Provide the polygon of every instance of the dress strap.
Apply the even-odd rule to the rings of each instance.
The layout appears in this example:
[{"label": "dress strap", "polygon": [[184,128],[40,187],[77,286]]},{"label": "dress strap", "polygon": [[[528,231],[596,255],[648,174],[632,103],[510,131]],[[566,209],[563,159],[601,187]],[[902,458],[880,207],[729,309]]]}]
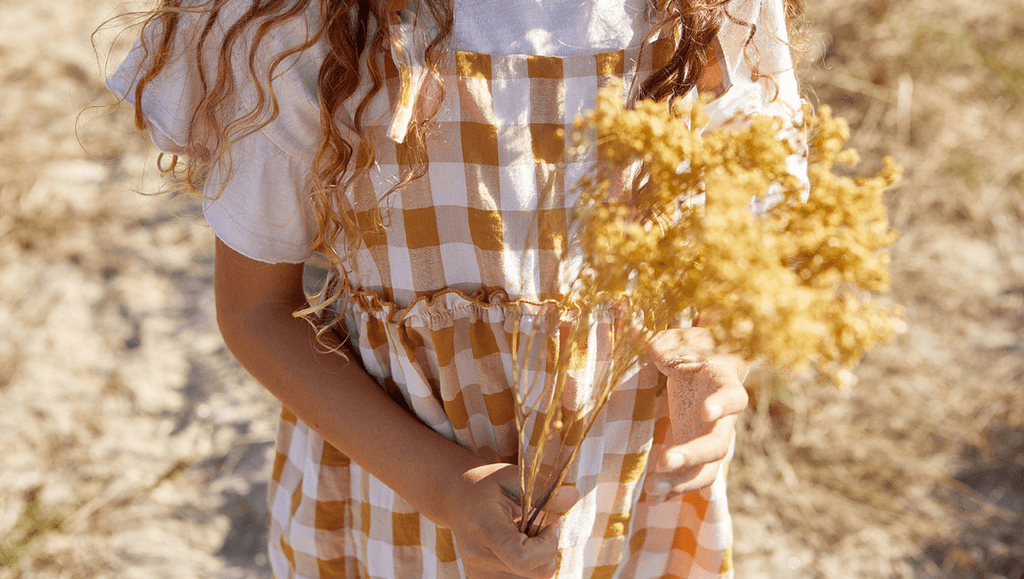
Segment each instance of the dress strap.
[{"label": "dress strap", "polygon": [[399,72],[400,90],[398,102],[388,129],[388,137],[397,143],[403,143],[408,132],[416,106],[417,99],[427,74],[427,70],[425,53],[429,38],[429,27],[424,25],[426,20],[419,19],[416,10],[417,4],[410,5],[406,0],[389,0],[391,44],[391,56]]}]

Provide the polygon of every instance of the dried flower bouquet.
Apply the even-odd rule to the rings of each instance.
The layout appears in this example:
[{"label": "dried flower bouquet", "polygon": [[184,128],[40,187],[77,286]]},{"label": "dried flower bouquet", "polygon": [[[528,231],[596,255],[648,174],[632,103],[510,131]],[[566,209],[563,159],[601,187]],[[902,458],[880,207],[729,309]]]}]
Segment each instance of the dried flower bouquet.
[{"label": "dried flower bouquet", "polygon": [[[779,118],[753,115],[705,133],[704,103],[639,101],[631,110],[622,107],[621,86],[612,85],[599,91],[595,108],[576,120],[570,155],[596,151],[594,167],[576,186],[579,199],[569,223],[573,241],[563,257],[576,269],[559,306],[580,323],[531,329],[529,343],[557,333],[559,348],[537,352],[537,344],[527,343],[516,350],[517,418],[520,434],[521,531],[533,535],[542,525],[546,503],[565,477],[595,419],[619,381],[638,365],[646,339],[663,330],[688,324],[695,315],[714,317],[709,329],[717,348],[788,371],[812,366],[840,385],[867,349],[892,338],[902,328],[898,309],[878,303],[872,296],[889,288],[887,248],[897,239],[887,221],[882,192],[899,179],[900,167],[889,157],[878,174],[864,179],[835,174],[836,165],[855,165],[856,152],[842,148],[849,137],[848,125],[823,106],[816,114],[804,106],[802,126],[785,128]],[[608,320],[603,340],[609,352],[586,392],[576,392],[576,382],[567,370],[539,383],[526,358],[547,357],[547,367],[571,369],[592,336],[596,318]],[[807,135],[809,187],[787,169],[787,159],[796,152],[795,139],[785,138],[786,131]],[[531,415],[537,421],[526,431]]]}]

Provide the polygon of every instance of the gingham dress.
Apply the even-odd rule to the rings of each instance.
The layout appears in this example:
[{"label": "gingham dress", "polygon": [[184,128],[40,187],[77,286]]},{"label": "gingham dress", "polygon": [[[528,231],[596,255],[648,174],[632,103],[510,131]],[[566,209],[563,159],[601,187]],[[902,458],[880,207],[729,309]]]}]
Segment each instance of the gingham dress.
[{"label": "gingham dress", "polygon": [[[563,57],[455,53],[445,64],[446,99],[426,149],[426,173],[393,195],[384,207],[386,230],[364,237],[366,244],[352,263],[346,325],[366,370],[433,429],[491,461],[517,462],[518,445],[512,388],[513,343],[526,344],[533,328],[550,325],[552,316],[569,316],[547,304],[546,271],[557,272],[572,195],[567,191],[586,163],[566,163],[564,129],[590,105],[597,88],[616,78],[628,82],[637,71],[644,71],[671,46],[664,43],[641,49]],[[567,480],[581,492],[582,500],[562,523],[560,577],[716,577],[729,572],[730,528],[721,479],[713,488],[660,503],[641,492],[652,444],[664,440],[667,424],[657,372],[647,368],[619,384],[589,436]],[[301,576],[378,577],[461,577],[451,533],[432,524],[370,474],[327,445],[304,424],[286,412],[271,487],[275,569]],[[354,187],[350,205],[359,223],[373,219],[378,200],[416,159],[407,146],[387,140],[388,123],[370,126],[377,167]],[[614,320],[593,320],[586,360],[570,370],[583,390],[607,361],[606,337]],[[401,102],[400,74],[390,70],[388,107]],[[556,370],[535,359],[529,371],[552,374]],[[556,225],[537,231],[540,210]],[[557,337],[538,351],[557,348]]]},{"label": "gingham dress", "polygon": [[[630,81],[660,65],[671,53],[671,44],[663,39],[651,45],[610,52],[559,57],[450,52],[441,67],[446,94],[426,146],[414,154],[407,143],[395,143],[414,99],[416,54],[385,55],[387,84],[366,115],[376,165],[354,183],[340,208],[365,226],[358,249],[339,248],[347,260],[345,324],[360,362],[388,393],[437,432],[489,460],[515,463],[520,455],[514,409],[513,361],[518,358],[528,379],[548,379],[556,371],[569,372],[575,393],[583,393],[608,361],[607,339],[617,328],[610,314],[583,321],[555,308],[548,299],[560,291],[567,218],[573,202],[571,185],[587,169],[587,157],[567,162],[564,152],[573,117],[591,106],[596,89],[615,79]],[[661,501],[645,492],[644,481],[670,441],[663,379],[652,366],[643,366],[619,383],[591,430],[565,481],[580,490],[581,500],[563,519],[559,545],[559,578],[683,578],[732,577],[730,525],[723,472],[709,489]],[[452,533],[420,515],[392,490],[331,446],[285,408],[282,416],[269,495],[271,514],[269,554],[275,576],[305,578],[464,578]],[[720,120],[763,98],[764,91],[728,91],[739,62],[736,51],[720,44],[702,88],[726,94],[718,103]],[[227,189],[222,200],[208,204],[207,215],[220,237],[247,255],[265,232],[250,227],[235,235],[230,227],[264,206],[232,202]],[[560,345],[557,335],[534,347],[544,355],[524,353],[532,330],[566,323],[588,323],[591,333],[571,368],[552,368],[550,362]],[[308,163],[308,144],[302,144],[302,115],[283,108],[285,131],[263,131],[280,150]],[[423,169],[423,175],[378,203],[409,169]],[[309,230],[307,215],[277,217]],[[315,70],[316,57],[295,63],[292,71]],[[118,94],[130,94],[131,80],[110,82]],[[536,417],[526,422],[527,441],[536,441]],[[379,209],[385,220],[383,232],[369,228]],[[570,409],[581,403],[571,395],[557,402]],[[258,166],[265,172],[276,162],[269,157]],[[240,153],[236,168],[249,161]]]}]

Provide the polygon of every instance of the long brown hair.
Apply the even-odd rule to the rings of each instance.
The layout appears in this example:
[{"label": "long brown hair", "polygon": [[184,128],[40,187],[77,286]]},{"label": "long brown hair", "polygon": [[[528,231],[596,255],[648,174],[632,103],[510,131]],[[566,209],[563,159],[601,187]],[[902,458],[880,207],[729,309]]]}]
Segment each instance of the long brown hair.
[{"label": "long brown hair", "polygon": [[[327,255],[339,276],[344,274],[335,246],[341,235],[357,242],[367,224],[358,224],[341,197],[347,183],[373,163],[372,148],[363,129],[363,116],[369,104],[385,83],[385,54],[396,41],[389,26],[402,0],[251,0],[248,9],[227,28],[219,45],[216,66],[211,68],[204,63],[203,48],[223,16],[222,11],[229,0],[162,0],[160,6],[146,16],[143,27],[144,48],[151,64],[137,80],[134,101],[136,126],[145,131],[142,97],[148,86],[165,69],[176,43],[187,41],[178,36],[182,17],[199,17],[196,37],[191,40],[198,49],[190,51],[199,76],[202,93],[189,124],[189,142],[203,143],[189,148],[180,181],[192,188],[213,164],[221,164],[222,174],[230,173],[230,144],[274,121],[278,114],[278,103],[270,82],[280,64],[288,58],[321,42],[327,48],[317,79],[322,135],[314,157],[311,202],[318,227],[312,250]],[[678,39],[673,57],[641,82],[636,96],[659,100],[684,95],[698,84],[712,56],[712,44],[728,14],[729,0],[660,0],[659,17],[648,35],[674,33]],[[452,0],[420,0],[419,17],[433,22],[436,33],[425,49],[426,68],[443,96],[438,69],[445,41],[450,37],[454,20]],[[257,64],[257,52],[276,27],[292,19],[304,18],[312,2],[319,14],[318,25],[307,37],[271,59],[269,65]],[[247,71],[256,92],[255,106],[231,118],[224,118],[224,110],[230,110],[237,84],[232,59],[239,44],[248,42]],[[437,106],[418,111],[410,125],[406,142],[410,148],[423,141]],[[350,142],[334,121],[342,105],[354,110],[352,130],[359,142]],[[799,0],[785,0],[791,20],[802,12]],[[348,104],[362,85],[369,87],[356,104]],[[753,40],[756,25],[744,22],[750,29],[748,44]],[[396,188],[417,176],[410,173]],[[338,293],[323,298],[328,302],[336,301]]]}]

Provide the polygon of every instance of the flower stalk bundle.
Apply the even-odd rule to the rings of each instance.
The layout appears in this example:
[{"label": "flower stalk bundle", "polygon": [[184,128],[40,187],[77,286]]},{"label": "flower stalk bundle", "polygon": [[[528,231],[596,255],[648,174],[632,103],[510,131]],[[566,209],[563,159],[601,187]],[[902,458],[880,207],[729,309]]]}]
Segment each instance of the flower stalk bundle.
[{"label": "flower stalk bundle", "polygon": [[[569,225],[573,240],[564,257],[575,268],[561,304],[580,323],[533,329],[534,335],[557,335],[558,350],[541,352],[555,369],[573,368],[588,340],[593,340],[591,320],[602,318],[614,329],[604,340],[611,352],[594,376],[593,387],[581,394],[568,370],[540,384],[517,358],[517,425],[520,429],[521,530],[532,535],[540,529],[548,499],[561,484],[593,422],[618,382],[637,367],[648,337],[707,315],[715,321],[708,328],[718,348],[783,370],[799,371],[813,365],[823,376],[841,385],[848,381],[849,371],[868,350],[901,332],[900,310],[880,303],[872,296],[889,290],[888,249],[897,237],[889,227],[883,202],[883,191],[899,179],[900,167],[889,157],[875,177],[855,178],[835,173],[836,166],[857,164],[856,152],[843,148],[850,135],[848,125],[823,106],[816,114],[805,105],[800,126],[785,127],[779,118],[753,114],[707,132],[702,100],[692,104],[639,101],[630,110],[622,107],[621,86],[611,85],[599,91],[595,108],[576,120],[570,152],[596,151],[594,167],[575,187],[579,197]],[[798,149],[788,134],[807,134],[809,186],[788,170],[787,161]],[[523,428],[532,414],[538,422],[529,433]],[[525,344],[525,354],[531,354],[535,344]]]}]

